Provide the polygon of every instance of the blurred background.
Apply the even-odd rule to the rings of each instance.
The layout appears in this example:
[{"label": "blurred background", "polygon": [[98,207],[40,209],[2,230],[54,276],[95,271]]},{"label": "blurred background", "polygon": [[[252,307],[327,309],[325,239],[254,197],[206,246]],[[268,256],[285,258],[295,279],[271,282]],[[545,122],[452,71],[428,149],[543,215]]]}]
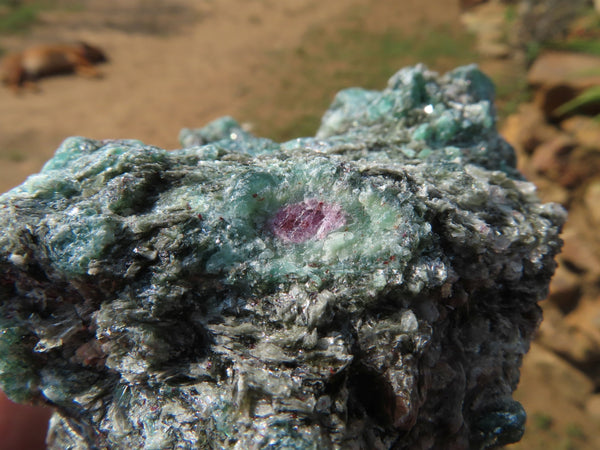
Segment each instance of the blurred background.
[{"label": "blurred background", "polygon": [[521,382],[515,395],[528,412],[527,430],[523,440],[511,449],[600,449],[600,239],[596,231],[600,226],[600,0],[327,0],[4,0],[0,0],[0,58],[36,45],[83,41],[104,50],[110,62],[97,66],[101,77],[59,76],[40,79],[35,89],[0,89],[0,193],[22,183],[27,176],[38,171],[66,136],[77,135],[95,138],[132,138],[167,149],[178,148],[178,131],[184,127],[199,127],[220,116],[231,115],[258,134],[279,141],[315,134],[321,116],[338,90],[352,86],[380,89],[397,69],[421,62],[440,72],[475,61],[497,86],[498,129],[517,150],[521,171],[538,186],[541,199],[563,204],[571,213],[563,234],[565,244],[547,301],[542,302],[545,320],[523,364]]}]

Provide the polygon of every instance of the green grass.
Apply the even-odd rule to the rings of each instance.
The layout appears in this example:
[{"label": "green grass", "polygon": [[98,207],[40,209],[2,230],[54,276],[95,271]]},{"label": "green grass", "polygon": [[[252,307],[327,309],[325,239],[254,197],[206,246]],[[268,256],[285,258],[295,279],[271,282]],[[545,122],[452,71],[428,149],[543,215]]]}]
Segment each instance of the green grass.
[{"label": "green grass", "polygon": [[596,39],[573,39],[568,41],[562,42],[553,42],[549,43],[547,47],[553,49],[557,50],[568,51],[591,54],[592,55],[600,56],[600,42]]},{"label": "green grass", "polygon": [[21,33],[29,30],[31,26],[37,22],[40,11],[48,8],[52,2],[48,1],[33,1],[25,2],[17,0],[0,0],[0,33],[5,34],[10,34]]},{"label": "green grass", "polygon": [[0,154],[0,160],[4,160],[9,161],[15,163],[19,163],[24,162],[27,158],[26,152],[21,151],[17,150],[6,150],[1,153]]},{"label": "green grass", "polygon": [[536,44],[540,50],[546,48],[556,50],[584,53],[600,56],[600,17],[596,11],[591,6],[581,10],[577,18],[574,22],[569,38],[561,40],[554,40]]},{"label": "green grass", "polygon": [[531,422],[534,427],[539,430],[548,430],[552,427],[554,420],[549,414],[541,413],[535,413],[531,415]]},{"label": "green grass", "polygon": [[585,440],[586,438],[585,434],[580,425],[576,423],[571,423],[569,424],[568,424],[565,431],[566,431],[567,436],[574,439]]},{"label": "green grass", "polygon": [[[397,28],[373,32],[366,31],[359,17],[353,17],[336,29],[314,28],[307,33],[299,46],[293,52],[281,52],[272,54],[271,72],[278,73],[274,78],[282,81],[274,87],[270,99],[262,99],[261,105],[255,104],[248,105],[248,117],[252,117],[256,124],[256,133],[282,142],[299,136],[313,136],[320,124],[320,118],[337,92],[342,89],[354,86],[359,86],[368,89],[383,89],[389,77],[402,67],[422,62],[434,70],[444,72],[459,65],[473,62],[477,56],[474,50],[474,42],[471,36],[442,27],[435,29],[423,26],[418,34],[407,35]],[[261,108],[268,101],[269,108]]]},{"label": "green grass", "polygon": [[571,114],[577,112],[581,108],[594,104],[600,104],[600,86],[595,86],[585,90],[575,98],[565,103],[555,110],[554,113],[557,116],[561,116]]},{"label": "green grass", "polygon": [[9,0],[0,0],[0,34],[21,34],[30,30],[32,26],[39,22],[39,15],[44,11],[60,8],[61,10],[72,11],[79,11],[83,9],[82,5],[75,1],[71,2],[58,2],[51,0],[37,0],[31,1]]},{"label": "green grass", "polygon": [[448,60],[463,63],[472,62],[476,57],[473,39],[468,35],[454,32],[444,27],[435,29],[423,26],[420,33],[407,36],[397,29],[390,29],[378,33],[366,32],[359,26],[344,28],[338,31],[337,35],[331,36],[325,47],[327,51],[326,57],[332,62],[343,66],[345,70],[337,72],[341,79],[360,83],[360,87],[380,89],[391,75],[397,71],[403,64],[421,62],[434,69],[445,70],[456,64],[447,65]]},{"label": "green grass", "polygon": [[5,34],[9,34],[20,33],[28,30],[33,24],[37,22],[39,10],[39,7],[34,4],[30,5],[24,5],[6,9],[4,13],[0,13],[0,33]]},{"label": "green grass", "polygon": [[514,24],[518,19],[518,8],[516,5],[510,4],[505,7],[504,21],[509,24]]}]

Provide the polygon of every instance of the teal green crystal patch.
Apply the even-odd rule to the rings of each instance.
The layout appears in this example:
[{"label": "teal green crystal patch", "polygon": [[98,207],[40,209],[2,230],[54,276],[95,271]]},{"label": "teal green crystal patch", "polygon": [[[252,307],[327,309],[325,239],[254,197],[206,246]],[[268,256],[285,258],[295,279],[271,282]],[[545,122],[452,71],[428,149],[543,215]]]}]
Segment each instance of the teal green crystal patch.
[{"label": "teal green crystal patch", "polygon": [[29,353],[23,345],[27,338],[28,333],[26,329],[22,327],[16,326],[3,319],[0,323],[0,383],[5,394],[15,402],[27,402],[34,398],[38,377]]},{"label": "teal green crystal patch", "polygon": [[[220,229],[219,236],[209,240],[214,244],[207,251],[206,270],[211,273],[227,273],[232,281],[238,271],[251,269],[260,282],[293,278],[322,280],[346,277],[348,273],[355,273],[357,267],[379,268],[386,276],[398,278],[412,251],[422,239],[429,239],[430,226],[423,219],[421,227],[415,227],[414,222],[419,219],[409,202],[410,192],[402,192],[402,187],[379,189],[355,171],[334,160],[322,156],[308,159],[290,160],[262,160],[253,166],[240,167],[240,172],[234,176],[214,174],[213,182],[221,179],[223,189],[208,193],[192,188],[188,191],[178,190],[176,199],[165,201],[171,205],[189,204],[191,215],[201,215],[206,232],[215,233]],[[283,207],[315,200],[335,206],[344,217],[343,222],[314,239],[303,239],[297,242],[289,239],[278,239],[270,222]],[[215,207],[216,203],[223,196],[229,200],[223,206]],[[168,207],[162,202],[156,206],[156,212]]]},{"label": "teal green crystal patch", "polygon": [[39,226],[43,229],[47,230],[48,254],[66,274],[87,274],[90,261],[102,258],[113,243],[117,240],[121,227],[120,222],[113,216],[99,212],[94,206],[90,205],[86,208],[75,207],[65,210],[58,223],[47,219]]}]

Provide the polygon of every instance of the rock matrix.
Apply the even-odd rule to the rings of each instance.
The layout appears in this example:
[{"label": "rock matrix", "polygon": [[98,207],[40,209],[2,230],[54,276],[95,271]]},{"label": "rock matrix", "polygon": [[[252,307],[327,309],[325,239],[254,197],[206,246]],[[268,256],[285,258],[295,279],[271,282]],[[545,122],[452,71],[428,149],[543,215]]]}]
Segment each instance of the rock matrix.
[{"label": "rock matrix", "polygon": [[0,197],[0,386],[13,400],[54,405],[48,440],[49,448],[407,449],[412,448],[487,448],[519,440],[523,432],[525,412],[511,396],[519,380],[519,366],[542,316],[537,303],[546,296],[565,212],[558,204],[541,204],[532,185],[517,172],[514,151],[496,132],[492,83],[474,66],[462,67],[442,76],[418,66],[399,71],[381,92],[353,88],[338,93],[315,137],[277,143],[250,135],[231,118],[222,118],[201,129],[181,131],[182,149],[170,152],[135,141],[67,139],[39,174]]}]

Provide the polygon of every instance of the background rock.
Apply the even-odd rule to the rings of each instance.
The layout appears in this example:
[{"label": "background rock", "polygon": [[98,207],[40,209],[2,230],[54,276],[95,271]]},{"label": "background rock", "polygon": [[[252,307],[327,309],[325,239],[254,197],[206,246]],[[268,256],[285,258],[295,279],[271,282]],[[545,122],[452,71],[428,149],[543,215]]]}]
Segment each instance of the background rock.
[{"label": "background rock", "polygon": [[569,86],[575,91],[580,91],[586,88],[600,85],[600,75],[597,70],[600,65],[600,57],[580,53],[576,53],[555,51],[545,51],[535,60],[528,73],[528,81],[530,85],[536,88],[558,86]]},{"label": "background rock", "polygon": [[[592,417],[599,387],[599,335],[600,293],[597,286],[600,276],[600,241],[597,236],[598,224],[598,171],[600,167],[600,128],[597,119],[584,113],[595,114],[595,109],[579,110],[577,114],[562,118],[553,114],[556,109],[587,88],[600,85],[598,57],[562,52],[543,52],[530,69],[528,78],[535,93],[533,102],[521,105],[518,112],[506,121],[504,135],[515,147],[519,156],[519,167],[538,187],[540,198],[558,201],[569,209],[569,218],[562,234],[564,244],[557,271],[551,284],[548,301],[543,304],[544,318],[534,345],[524,364],[522,381],[517,396],[527,396],[527,390],[535,384],[536,376],[528,371],[539,371],[538,380],[542,379],[542,369],[535,366],[539,351],[550,364],[550,351],[560,358],[552,361],[563,370],[561,377],[556,373],[546,379],[548,392],[553,398],[553,405],[565,413],[558,417],[533,398],[528,398],[530,414],[529,427],[538,427],[532,435],[559,432],[577,424],[588,431],[575,444],[570,437],[564,444],[584,448],[596,448],[600,443],[596,422]],[[569,401],[565,396],[574,383],[585,389],[574,396],[570,390]],[[550,443],[540,438],[540,448]],[[573,419],[570,425],[566,417]],[[567,370],[569,365],[576,371]]]}]

